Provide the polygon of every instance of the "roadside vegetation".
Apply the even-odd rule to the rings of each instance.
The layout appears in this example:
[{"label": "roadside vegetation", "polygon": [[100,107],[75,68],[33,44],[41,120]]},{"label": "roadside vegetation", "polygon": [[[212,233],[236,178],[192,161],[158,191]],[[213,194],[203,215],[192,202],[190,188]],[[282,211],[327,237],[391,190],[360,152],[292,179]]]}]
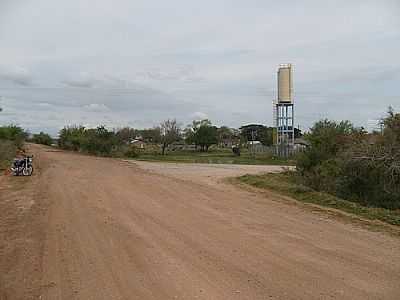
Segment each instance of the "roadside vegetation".
[{"label": "roadside vegetation", "polygon": [[50,135],[43,132],[38,133],[40,134],[33,134],[33,135],[30,141],[31,142],[38,144],[41,144],[49,146],[52,145],[53,141],[52,137]]},{"label": "roadside vegetation", "polygon": [[317,122],[304,137],[311,144],[306,150],[298,155],[296,162],[296,171],[278,175],[274,174],[269,174],[258,176],[242,176],[239,181],[258,187],[274,190],[292,197],[301,201],[314,203],[336,208],[368,218],[381,220],[391,224],[400,225],[400,114],[389,109],[388,115],[382,120],[382,132],[367,133],[363,128],[357,128],[347,121],[339,122],[324,120]]},{"label": "roadside vegetation", "polygon": [[282,159],[270,154],[257,154],[255,155],[246,149],[242,150],[241,155],[239,156],[233,154],[231,149],[219,149],[215,147],[206,152],[196,151],[177,151],[171,152],[166,155],[153,154],[142,153],[136,160],[155,161],[159,161],[181,163],[200,163],[223,164],[236,164],[259,165],[294,165],[296,161],[292,160]]},{"label": "roadside vegetation", "polygon": [[[103,126],[95,128],[86,128],[82,126],[69,126],[62,129],[59,134],[58,144],[60,148],[94,155],[131,158],[143,160],[179,162],[214,163],[239,164],[283,164],[294,163],[279,159],[271,153],[256,153],[248,150],[250,140],[260,139],[263,146],[270,146],[272,142],[272,129],[261,125],[246,125],[239,129],[235,129],[224,126],[220,127],[215,126],[208,120],[195,121],[183,128],[173,119],[164,121],[158,126],[146,129],[136,129],[128,127],[110,130]],[[34,136],[33,140],[38,143],[50,142],[44,133]],[[237,152],[232,152],[232,146],[237,148]]]},{"label": "roadside vegetation", "polygon": [[292,198],[301,202],[314,204],[340,210],[371,220],[379,220],[394,225],[400,225],[400,210],[393,210],[379,207],[367,206],[351,201],[340,198],[328,193],[315,190],[303,184],[290,171],[289,173],[254,175],[245,175],[236,179],[241,183],[244,183],[258,188],[270,190]]},{"label": "roadside vegetation", "polygon": [[8,126],[1,126],[0,129],[0,170],[3,170],[9,167],[13,158],[14,158],[18,149],[22,149],[23,143],[27,136],[26,132],[20,127],[15,125],[10,125]]}]

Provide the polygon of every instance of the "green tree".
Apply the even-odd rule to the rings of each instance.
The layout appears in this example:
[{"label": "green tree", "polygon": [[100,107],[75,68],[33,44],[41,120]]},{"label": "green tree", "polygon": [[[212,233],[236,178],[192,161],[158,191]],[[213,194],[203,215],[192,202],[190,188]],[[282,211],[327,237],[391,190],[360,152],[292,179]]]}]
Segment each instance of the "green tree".
[{"label": "green tree", "polygon": [[84,142],[85,136],[85,127],[81,126],[77,126],[73,125],[75,126],[67,126],[60,130],[58,143],[60,148],[68,150],[78,151],[81,150],[81,147]]},{"label": "green tree", "polygon": [[347,121],[339,122],[325,120],[317,122],[305,137],[310,142],[310,147],[304,152],[300,154],[297,160],[297,169],[303,183],[317,190],[325,191],[335,195],[364,205],[396,209],[400,209],[400,114],[395,114],[391,109],[387,117],[382,121],[383,127],[382,134],[378,133],[368,134],[361,128],[357,128]]},{"label": "green tree", "polygon": [[120,144],[114,132],[108,130],[102,125],[94,129],[88,129],[84,131],[83,141],[81,145],[82,150],[88,153],[97,155],[106,156],[110,156],[113,150],[116,146]]},{"label": "green tree", "polygon": [[217,143],[217,127],[206,124],[204,124],[200,126],[196,132],[195,136],[196,144],[200,146],[201,147],[201,151],[206,152],[207,152],[210,146]]},{"label": "green tree", "polygon": [[193,126],[191,125],[187,125],[185,129],[183,130],[182,135],[186,144],[196,144],[195,137],[195,131]]},{"label": "green tree", "polygon": [[202,120],[194,120],[191,125],[187,126],[185,130],[184,129],[185,142],[190,144],[195,143],[196,147],[199,146],[201,151],[208,151],[210,146],[217,143],[217,127],[213,126],[210,120],[206,119]]},{"label": "green tree", "polygon": [[274,141],[274,129],[273,127],[269,127],[259,124],[251,124],[240,127],[240,130],[242,138],[245,142],[252,141],[260,141],[263,145],[268,146],[269,146],[273,145]]},{"label": "green tree", "polygon": [[314,124],[309,133],[305,135],[305,139],[310,143],[310,147],[298,158],[297,168],[301,171],[308,171],[325,160],[332,158],[342,149],[349,145],[349,142],[353,141],[354,136],[362,130],[356,128],[348,121],[342,121],[338,123],[336,121],[332,121],[325,119]]},{"label": "green tree", "polygon": [[50,146],[52,144],[53,140],[50,135],[43,132],[38,133],[40,134],[34,134],[32,138],[32,142],[39,144],[41,144]]}]

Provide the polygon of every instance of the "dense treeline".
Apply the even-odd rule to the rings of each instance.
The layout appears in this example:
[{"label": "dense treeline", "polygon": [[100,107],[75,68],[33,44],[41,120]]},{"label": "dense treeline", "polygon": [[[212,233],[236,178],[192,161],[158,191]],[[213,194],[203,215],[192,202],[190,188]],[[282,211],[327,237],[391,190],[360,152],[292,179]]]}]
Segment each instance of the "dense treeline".
[{"label": "dense treeline", "polygon": [[297,171],[300,176],[300,180],[306,185],[320,191],[325,191],[338,196],[364,205],[394,209],[400,209],[400,114],[395,114],[391,108],[388,114],[382,122],[382,132],[368,133],[361,128],[356,128],[349,121],[339,123],[332,121],[325,120],[317,122],[305,137],[311,145],[307,150],[299,155],[297,162]]},{"label": "dense treeline", "polygon": [[49,146],[52,145],[53,141],[52,137],[50,135],[43,132],[38,133],[40,134],[33,134],[33,135],[30,141],[37,144],[41,144]]},{"label": "dense treeline", "polygon": [[8,167],[12,159],[14,158],[17,151],[19,149],[22,147],[23,143],[27,136],[27,134],[21,127],[13,125],[8,126],[4,126],[0,127],[0,169],[4,169]]},{"label": "dense treeline", "polygon": [[81,126],[72,126],[70,127],[65,127],[60,131],[58,143],[61,148],[68,150],[78,151],[101,156],[120,156],[121,154],[123,141],[115,132],[107,130],[103,125],[96,128],[92,129]]},{"label": "dense treeline", "polygon": [[[232,128],[225,126],[218,127],[212,124],[210,120],[206,119],[202,120],[195,120],[184,128],[174,119],[164,121],[158,126],[152,128],[142,129],[136,129],[128,127],[121,128],[110,131],[103,126],[98,127],[94,129],[85,128],[81,126],[72,126],[63,128],[59,134],[59,146],[65,149],[90,153],[103,156],[124,155],[125,151],[135,156],[134,151],[135,147],[127,147],[129,144],[138,139],[147,144],[157,145],[160,154],[165,154],[170,145],[175,144],[193,145],[196,150],[203,152],[207,152],[211,146],[228,147],[235,145],[245,145],[250,141],[260,141],[264,146],[272,146],[274,132],[272,127],[267,127],[263,125],[253,124],[244,126],[238,129]],[[43,132],[36,137],[37,143],[43,143],[44,135]],[[302,135],[300,131],[296,128],[296,137]]]},{"label": "dense treeline", "polygon": [[[155,145],[158,147],[160,154],[165,154],[170,145],[176,143],[182,143],[195,146],[195,148],[201,151],[208,151],[211,145],[231,143],[240,143],[241,140],[240,131],[229,128],[225,126],[218,128],[212,125],[210,120],[194,121],[184,129],[174,119],[164,121],[158,126],[152,128],[142,129],[136,129],[128,127],[113,130],[109,130],[103,126],[95,128],[86,128],[82,126],[74,126],[64,127],[59,133],[58,145],[64,149],[83,152],[103,156],[138,156],[134,143],[139,140],[144,143]],[[44,132],[33,136],[33,142],[45,144],[50,142],[49,137]]]},{"label": "dense treeline", "polygon": [[[135,145],[142,143],[148,145],[152,145],[152,154],[166,154],[169,149],[183,149],[182,145],[193,146],[192,148],[188,147],[203,152],[207,152],[212,146],[223,147],[227,147],[245,145],[250,141],[258,141],[267,147],[273,145],[273,128],[262,125],[254,124],[244,126],[238,129],[232,128],[225,126],[218,127],[214,125],[207,119],[194,121],[190,124],[183,128],[175,119],[163,121],[160,125],[152,128],[142,129],[137,129],[126,127],[112,130],[108,130],[103,125],[93,129],[86,128],[82,126],[71,126],[63,128],[59,133],[59,146],[64,149],[84,152],[97,155],[108,156],[136,156],[140,153]],[[47,140],[45,134],[41,133],[32,140],[38,143],[45,143]],[[300,131],[296,128],[296,137],[301,135]]]}]

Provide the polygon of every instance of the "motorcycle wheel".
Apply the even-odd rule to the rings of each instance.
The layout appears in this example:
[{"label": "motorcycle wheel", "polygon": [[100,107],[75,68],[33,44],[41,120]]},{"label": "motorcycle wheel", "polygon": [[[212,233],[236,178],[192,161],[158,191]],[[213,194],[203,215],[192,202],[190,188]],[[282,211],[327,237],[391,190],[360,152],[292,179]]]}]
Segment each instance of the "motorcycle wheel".
[{"label": "motorcycle wheel", "polygon": [[26,176],[31,176],[33,172],[33,167],[27,167],[29,168],[24,168],[22,171],[23,175]]}]

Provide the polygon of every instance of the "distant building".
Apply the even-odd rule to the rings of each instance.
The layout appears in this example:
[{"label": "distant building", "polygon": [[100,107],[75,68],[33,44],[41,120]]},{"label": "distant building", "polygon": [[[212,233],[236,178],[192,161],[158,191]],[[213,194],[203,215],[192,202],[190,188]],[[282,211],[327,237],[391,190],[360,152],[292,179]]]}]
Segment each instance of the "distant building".
[{"label": "distant building", "polygon": [[229,137],[227,138],[223,138],[219,144],[219,147],[226,148],[231,148],[231,147],[239,144],[240,142],[240,138],[238,137]]},{"label": "distant building", "polygon": [[304,150],[310,146],[309,142],[307,141],[303,138],[296,138],[294,141],[294,149],[295,151],[299,151]]},{"label": "distant building", "polygon": [[257,145],[261,145],[262,144],[261,141],[254,140],[256,141],[248,141],[247,144],[248,146]]},{"label": "distant building", "polygon": [[146,144],[143,140],[138,139],[135,139],[131,140],[129,144],[141,149],[144,149]]}]

